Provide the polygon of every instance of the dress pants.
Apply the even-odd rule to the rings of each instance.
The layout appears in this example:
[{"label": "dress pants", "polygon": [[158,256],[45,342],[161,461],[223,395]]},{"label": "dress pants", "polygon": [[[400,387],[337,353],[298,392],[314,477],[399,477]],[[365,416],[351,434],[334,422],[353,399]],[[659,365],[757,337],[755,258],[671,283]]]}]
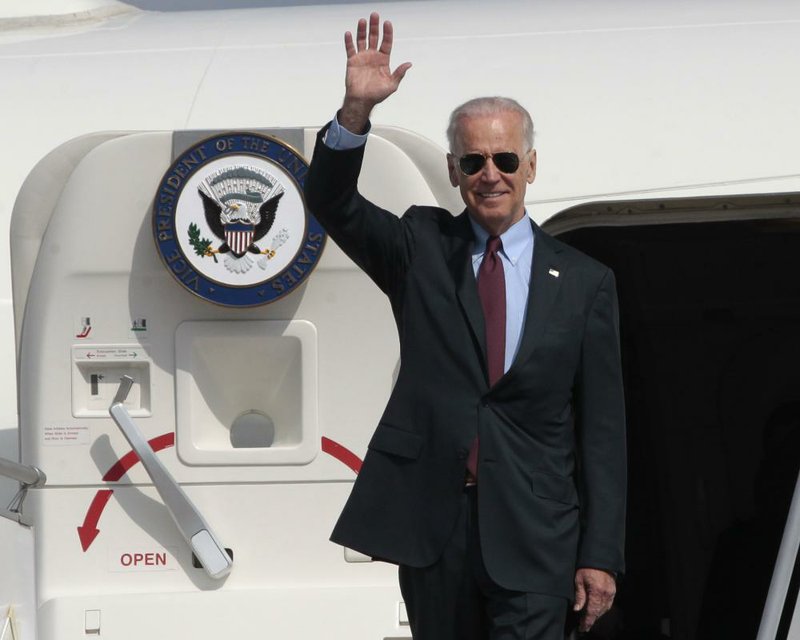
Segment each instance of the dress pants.
[{"label": "dress pants", "polygon": [[471,486],[464,490],[459,518],[451,539],[437,562],[430,566],[422,568],[399,566],[400,586],[408,612],[413,638],[417,640],[563,640],[568,601],[561,597],[507,590],[493,582],[486,570],[480,549],[479,526],[477,515],[477,487]]}]

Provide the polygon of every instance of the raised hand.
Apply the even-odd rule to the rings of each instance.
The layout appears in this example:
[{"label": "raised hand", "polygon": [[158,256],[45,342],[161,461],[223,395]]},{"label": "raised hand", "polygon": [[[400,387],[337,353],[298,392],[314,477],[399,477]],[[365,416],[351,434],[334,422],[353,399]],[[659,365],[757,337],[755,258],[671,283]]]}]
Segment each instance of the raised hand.
[{"label": "raised hand", "polygon": [[372,108],[396,91],[411,63],[407,62],[400,65],[392,72],[390,68],[390,58],[393,42],[393,26],[388,20],[383,23],[383,37],[379,45],[380,33],[380,18],[378,13],[372,12],[368,21],[362,18],[358,23],[355,42],[351,32],[345,32],[345,46],[347,57],[346,77],[345,82],[346,90],[344,102],[338,117],[340,125],[355,133],[361,133],[365,128]]}]

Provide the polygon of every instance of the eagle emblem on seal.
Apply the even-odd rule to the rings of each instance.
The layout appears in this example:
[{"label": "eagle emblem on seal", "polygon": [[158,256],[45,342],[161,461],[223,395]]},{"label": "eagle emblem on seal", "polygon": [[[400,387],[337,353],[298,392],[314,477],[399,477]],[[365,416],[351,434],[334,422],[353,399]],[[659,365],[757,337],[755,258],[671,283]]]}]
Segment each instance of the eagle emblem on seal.
[{"label": "eagle emblem on seal", "polygon": [[207,225],[220,243],[214,248],[211,240],[200,237],[200,229],[194,222],[188,227],[189,240],[197,255],[212,258],[216,263],[218,254],[222,256],[225,267],[232,273],[245,273],[253,267],[255,255],[260,268],[265,269],[267,262],[288,239],[288,232],[284,229],[276,233],[269,248],[261,248],[258,243],[267,235],[274,225],[280,201],[284,194],[283,186],[257,167],[240,165],[221,169],[205,177],[198,186],[198,194],[201,199]]}]

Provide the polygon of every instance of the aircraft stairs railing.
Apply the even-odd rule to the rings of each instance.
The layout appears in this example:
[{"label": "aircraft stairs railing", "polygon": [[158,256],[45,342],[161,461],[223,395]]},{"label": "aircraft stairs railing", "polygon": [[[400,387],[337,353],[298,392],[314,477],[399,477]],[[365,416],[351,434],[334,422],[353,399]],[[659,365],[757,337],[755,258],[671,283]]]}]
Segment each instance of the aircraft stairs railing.
[{"label": "aircraft stairs railing", "polygon": [[25,498],[29,489],[43,486],[46,482],[46,474],[40,469],[34,466],[22,464],[0,457],[0,476],[9,478],[18,482],[20,487],[8,506],[4,509],[0,509],[0,516],[13,520],[21,524],[29,525],[23,514],[22,509]]}]

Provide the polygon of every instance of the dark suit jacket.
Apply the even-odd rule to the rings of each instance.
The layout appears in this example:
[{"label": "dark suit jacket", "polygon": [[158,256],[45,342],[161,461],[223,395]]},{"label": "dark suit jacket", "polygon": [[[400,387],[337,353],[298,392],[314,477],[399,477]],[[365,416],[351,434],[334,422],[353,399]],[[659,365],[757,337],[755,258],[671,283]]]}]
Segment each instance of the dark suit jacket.
[{"label": "dark suit jacket", "polygon": [[575,566],[622,572],[626,473],[624,411],[614,277],[610,270],[534,227],[535,245],[529,302],[520,347],[510,370],[490,389],[487,379],[484,325],[470,253],[473,236],[466,212],[457,217],[434,207],[412,207],[400,218],[366,201],[356,189],[364,149],[332,151],[319,138],[305,186],[307,205],[337,243],[389,298],[399,334],[401,364],[395,387],[371,441],[361,470],[331,540],[377,558],[420,568],[436,561],[453,531],[464,485],[467,452],[476,434],[480,437],[478,501],[481,542],[486,568],[495,582],[508,589],[573,597]]}]

